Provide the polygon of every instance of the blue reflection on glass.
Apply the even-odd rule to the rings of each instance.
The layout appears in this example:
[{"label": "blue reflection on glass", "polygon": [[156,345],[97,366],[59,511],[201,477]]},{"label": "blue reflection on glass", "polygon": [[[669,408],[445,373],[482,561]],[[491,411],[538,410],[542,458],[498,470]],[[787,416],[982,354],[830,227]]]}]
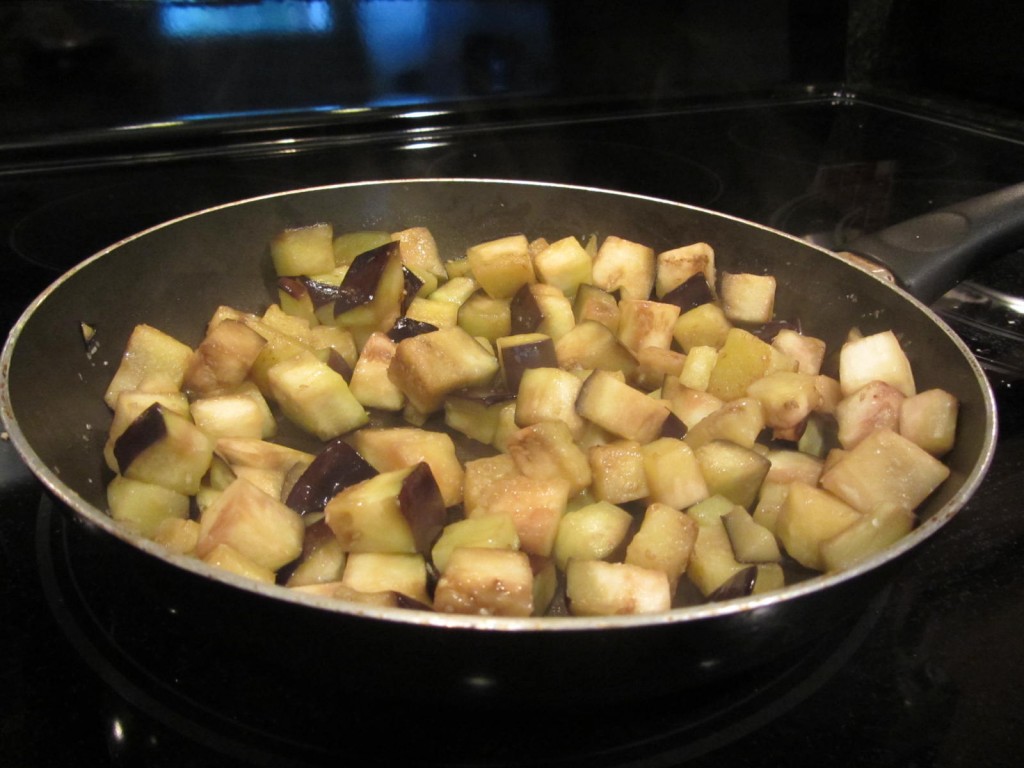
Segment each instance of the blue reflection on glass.
[{"label": "blue reflection on glass", "polygon": [[331,31],[334,25],[329,0],[265,0],[261,2],[241,4],[222,4],[203,2],[178,2],[162,6],[160,10],[160,25],[163,35],[174,38],[197,38],[323,34]]}]

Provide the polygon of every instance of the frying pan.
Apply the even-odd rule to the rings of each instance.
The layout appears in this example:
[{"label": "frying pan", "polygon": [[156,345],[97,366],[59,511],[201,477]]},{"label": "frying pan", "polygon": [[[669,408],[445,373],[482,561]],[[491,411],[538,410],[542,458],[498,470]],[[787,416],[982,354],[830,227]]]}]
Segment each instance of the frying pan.
[{"label": "frying pan", "polygon": [[[459,179],[426,179],[345,184],[276,194],[209,209],[147,230],[98,253],[56,281],[24,312],[3,348],[2,416],[14,447],[68,515],[74,536],[70,554],[85,575],[79,588],[92,590],[98,622],[105,622],[134,661],[183,691],[268,721],[291,717],[296,724],[330,719],[339,701],[395,701],[526,706],[623,702],[698,688],[789,656],[859,612],[885,586],[899,563],[949,521],[977,489],[991,461],[997,429],[993,397],[982,371],[968,349],[923,303],[892,283],[802,240],[743,220],[674,202],[589,188],[530,182]],[[448,259],[474,243],[515,232],[549,238],[614,234],[663,250],[699,240],[713,244],[720,270],[774,274],[778,280],[777,317],[799,319],[805,331],[837,349],[852,326],[867,334],[892,328],[900,336],[921,388],[944,387],[961,401],[958,439],[947,461],[952,476],[919,510],[921,524],[897,544],[849,571],[818,576],[774,593],[645,616],[523,619],[444,615],[354,605],[251,582],[173,554],[118,527],[105,513],[102,449],[110,417],[102,398],[133,326],[144,321],[194,346],[200,341],[206,320],[221,303],[259,312],[275,297],[267,243],[280,229],[329,220],[338,231],[428,226]],[[898,280],[929,301],[968,268],[916,258],[927,249],[956,257],[1009,246],[1014,233],[1000,225],[983,224],[981,249],[963,248],[983,213],[1020,202],[1022,189],[1013,189],[947,214],[914,236],[907,227],[875,236],[868,246],[897,246],[912,256],[909,269],[891,261]],[[95,326],[99,348],[87,353],[79,323]],[[153,630],[136,642],[130,627]]]}]

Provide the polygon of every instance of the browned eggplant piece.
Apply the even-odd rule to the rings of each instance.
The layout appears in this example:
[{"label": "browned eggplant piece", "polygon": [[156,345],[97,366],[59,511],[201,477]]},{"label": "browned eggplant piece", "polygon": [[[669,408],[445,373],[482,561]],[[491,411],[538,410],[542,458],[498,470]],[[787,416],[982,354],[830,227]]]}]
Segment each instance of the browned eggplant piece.
[{"label": "browned eggplant piece", "polygon": [[751,329],[751,333],[760,339],[766,342],[771,343],[781,330],[791,330],[797,333],[802,333],[799,319],[795,321],[776,319],[763,324],[755,328]]},{"label": "browned eggplant piece", "polygon": [[353,368],[349,363],[336,349],[330,348],[327,354],[327,358],[326,362],[329,367],[344,378],[346,382],[351,382],[353,372]]},{"label": "browned eggplant piece", "polygon": [[330,499],[344,488],[370,478],[378,473],[360,454],[340,437],[329,442],[297,480],[286,500],[286,505],[303,515],[322,511]]},{"label": "browned eggplant piece", "polygon": [[302,295],[307,295],[311,301],[314,309],[330,304],[338,298],[339,286],[319,281],[303,276],[295,277],[284,277],[278,278],[277,284],[280,289],[295,299],[301,299]]},{"label": "browned eggplant piece", "polygon": [[416,551],[427,554],[444,526],[446,509],[441,491],[428,464],[420,461],[406,477],[402,484],[398,495],[399,507],[409,526],[416,544]]},{"label": "browned eggplant piece", "polygon": [[127,478],[162,486],[187,495],[198,493],[201,479],[209,469],[213,453],[213,441],[187,418],[166,409],[158,403],[153,403],[127,427],[114,443],[113,452],[119,472]]},{"label": "browned eggplant piece", "polygon": [[341,284],[338,289],[334,307],[335,317],[359,306],[372,303],[377,295],[381,281],[392,258],[397,258],[398,246],[397,242],[391,242],[357,255],[349,267]]},{"label": "browned eggplant piece", "polygon": [[745,597],[752,595],[757,578],[758,571],[756,566],[750,566],[736,573],[706,597],[709,602],[716,602]]},{"label": "browned eggplant piece", "polygon": [[557,368],[558,363],[553,340],[547,335],[536,333],[527,333],[505,337],[498,342],[498,356],[507,389],[513,393],[518,392],[519,384],[525,370],[538,367]]},{"label": "browned eggplant piece", "polygon": [[537,330],[544,318],[543,310],[530,288],[532,287],[528,284],[521,287],[513,296],[510,303],[511,323],[511,334],[533,333]]},{"label": "browned eggplant piece", "polygon": [[679,285],[672,289],[659,299],[663,303],[673,304],[680,307],[680,311],[684,313],[701,305],[714,301],[714,295],[703,272],[698,272]]},{"label": "browned eggplant piece", "polygon": [[411,303],[424,285],[424,281],[408,268],[403,265],[404,294],[401,303],[401,311],[403,315],[407,312]]},{"label": "browned eggplant piece", "polygon": [[408,338],[418,335],[438,330],[438,327],[432,324],[402,316],[395,323],[391,330],[387,331],[387,336],[396,343]]},{"label": "browned eggplant piece", "polygon": [[662,426],[661,433],[661,437],[669,437],[679,439],[685,438],[688,429],[685,423],[676,415],[670,411],[668,416]]},{"label": "browned eggplant piece", "polygon": [[[319,562],[313,562],[319,552],[323,552],[325,547],[335,546],[336,541],[333,533],[323,518],[306,527],[303,539],[302,555],[279,569],[276,573],[275,580],[276,584],[295,586],[302,584],[318,583],[325,580],[323,576],[326,559],[321,557]],[[335,562],[329,563],[330,577],[335,578],[344,567],[344,554],[342,553]],[[300,570],[300,566],[308,571],[312,564],[316,569],[318,578],[298,581],[294,578],[298,570],[300,577],[308,575]],[[302,514],[302,509],[295,509]]]},{"label": "browned eggplant piece", "polygon": [[428,464],[421,462],[411,467],[381,473],[361,482],[343,489],[329,501],[325,508],[326,521],[347,552],[409,554],[420,553],[426,557],[444,525],[446,513],[443,497]]}]

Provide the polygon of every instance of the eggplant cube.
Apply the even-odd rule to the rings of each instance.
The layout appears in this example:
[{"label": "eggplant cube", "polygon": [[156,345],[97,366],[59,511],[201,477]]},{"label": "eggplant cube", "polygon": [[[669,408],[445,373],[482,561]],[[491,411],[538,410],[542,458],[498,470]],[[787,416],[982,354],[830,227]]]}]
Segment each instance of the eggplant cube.
[{"label": "eggplant cube", "polygon": [[720,350],[717,362],[711,373],[707,391],[726,401],[733,400],[744,396],[749,385],[766,375],[772,360],[773,348],[768,344],[747,331],[739,328],[730,329]]},{"label": "eggplant cube", "polygon": [[676,322],[673,331],[673,337],[685,353],[689,353],[692,348],[697,346],[722,347],[732,326],[722,310],[717,304],[706,303],[682,313]]},{"label": "eggplant cube", "polygon": [[345,273],[332,308],[332,323],[351,332],[360,347],[373,332],[387,332],[402,314],[403,301],[406,297],[406,272],[402,263],[399,243],[390,242],[375,249],[362,253],[355,258]]},{"label": "eggplant cube", "polygon": [[568,483],[570,497],[591,485],[592,476],[587,456],[576,444],[568,426],[562,421],[544,421],[521,429],[509,437],[505,450],[512,458],[520,472],[528,477],[540,480],[563,479]]},{"label": "eggplant cube", "polygon": [[431,604],[427,589],[427,570],[423,555],[414,554],[364,552],[350,554],[347,559],[341,581],[344,586],[362,593],[371,594],[385,592],[396,592],[426,605]]},{"label": "eggplant cube", "polygon": [[196,549],[199,558],[205,558],[219,545],[226,545],[260,567],[275,571],[299,557],[302,551],[305,526],[300,516],[283,503],[261,491],[245,479],[237,479],[223,491],[203,513],[200,520],[200,534]]},{"label": "eggplant cube", "polygon": [[516,528],[522,549],[528,553],[546,556],[551,554],[561,518],[565,511],[569,497],[569,482],[561,478],[544,480],[527,477],[518,472],[512,459],[507,455],[467,461],[464,499],[466,518],[505,514],[511,517]]},{"label": "eggplant cube", "polygon": [[598,369],[622,372],[627,375],[631,374],[637,366],[636,357],[616,336],[610,328],[596,320],[583,320],[559,339],[555,346],[555,352],[558,366],[569,371]]},{"label": "eggplant cube", "polygon": [[486,338],[493,342],[500,338],[511,334],[511,302],[509,298],[497,299],[490,297],[484,291],[478,290],[459,306],[458,317],[458,324],[472,336]]},{"label": "eggplant cube", "polygon": [[525,427],[547,421],[558,421],[566,425],[574,439],[578,439],[582,436],[585,426],[585,422],[576,411],[575,405],[582,383],[578,376],[559,368],[529,368],[524,371],[520,381],[516,403],[515,418],[518,426]]},{"label": "eggplant cube", "polygon": [[666,350],[672,345],[674,326],[680,314],[679,306],[655,301],[634,299],[623,299],[620,303],[620,319],[617,336],[624,345],[635,354],[648,347]]},{"label": "eggplant cube", "polygon": [[423,461],[428,465],[440,491],[445,506],[450,507],[462,502],[464,470],[457,457],[454,442],[448,434],[411,427],[362,429],[353,436],[353,445],[362,457],[379,472],[387,472],[413,466]]},{"label": "eggplant cube", "polygon": [[435,610],[440,612],[479,615],[528,617],[533,614],[533,573],[529,557],[525,553],[513,550],[471,547],[459,547],[452,551],[445,570],[436,587],[434,601]]},{"label": "eggplant cube", "polygon": [[781,554],[775,537],[772,531],[756,522],[746,510],[738,506],[723,515],[722,520],[732,545],[736,560],[742,563],[778,563],[781,559]]},{"label": "eggplant cube", "polygon": [[325,519],[346,552],[373,552],[403,554],[428,553],[444,524],[445,508],[440,491],[427,464],[420,463],[414,466],[383,473],[343,489],[325,507]]},{"label": "eggplant cube", "polygon": [[726,316],[731,322],[750,324],[763,324],[772,320],[774,312],[776,281],[774,277],[770,275],[723,273],[720,288],[723,310]]},{"label": "eggplant cube", "polygon": [[706,285],[713,289],[716,280],[714,251],[708,243],[699,242],[659,253],[656,259],[656,275],[655,292],[659,299],[697,275],[702,276]]},{"label": "eggplant cube", "polygon": [[154,538],[159,525],[166,519],[187,519],[189,514],[189,497],[185,495],[161,486],[129,479],[119,475],[113,478],[107,487],[107,501],[111,516],[116,520],[125,524],[146,538]]},{"label": "eggplant cube", "polygon": [[844,397],[848,396],[872,381],[883,381],[891,385],[908,397],[916,395],[916,387],[910,363],[898,339],[892,331],[885,331],[849,341],[841,347],[839,359],[839,379]]},{"label": "eggplant cube", "polygon": [[900,407],[899,424],[899,433],[938,458],[952,449],[955,439],[959,405],[957,398],[945,390],[931,389],[903,400]]},{"label": "eggplant cube", "polygon": [[492,444],[498,432],[500,416],[505,405],[510,405],[514,413],[515,401],[510,399],[511,395],[502,391],[491,391],[476,390],[453,394],[444,400],[444,418],[446,426],[485,445]]},{"label": "eggplant cube", "polygon": [[681,510],[701,501],[709,496],[709,488],[702,472],[701,465],[691,447],[684,442],[675,438],[666,437],[655,440],[643,446],[642,451],[648,491],[648,503],[658,502]]},{"label": "eggplant cube", "polygon": [[519,537],[511,517],[507,515],[488,515],[476,518],[458,520],[446,525],[431,551],[431,560],[438,571],[442,573],[446,570],[448,561],[453,551],[461,547],[479,547],[516,550],[520,548]]},{"label": "eggplant cube", "polygon": [[[701,523],[699,519],[694,517],[698,524],[698,529],[686,570],[687,577],[706,598],[748,566],[736,560],[730,539],[721,519],[721,514],[712,519]],[[735,506],[727,502],[730,510]],[[692,515],[692,510],[686,514]]]},{"label": "eggplant cube", "polygon": [[592,475],[592,491],[597,499],[616,504],[639,500],[648,496],[650,492],[644,457],[643,448],[639,442],[631,440],[620,440],[601,445],[592,446],[587,453]]},{"label": "eggplant cube", "polygon": [[400,411],[405,403],[404,395],[388,376],[388,370],[398,345],[385,334],[374,332],[366,341],[356,363],[349,383],[349,387],[354,397],[366,407],[389,411]]},{"label": "eggplant cube", "polygon": [[191,415],[197,426],[212,437],[240,437],[259,438],[272,437],[276,426],[272,414],[261,393],[253,386],[254,395],[250,393],[236,393],[220,395],[197,399],[191,405]]},{"label": "eggplant cube", "polygon": [[912,530],[916,520],[912,511],[898,504],[881,504],[834,537],[822,543],[820,548],[823,566],[830,571],[847,569],[890,546]]},{"label": "eggplant cube", "polygon": [[536,273],[543,282],[558,289],[567,296],[575,295],[580,285],[590,283],[592,278],[592,262],[590,256],[575,237],[569,236],[556,241],[536,253],[533,260]]},{"label": "eggplant cube", "polygon": [[193,495],[198,491],[203,477],[211,465],[213,453],[213,441],[187,418],[165,409],[158,403],[154,403],[130,424],[115,442],[113,452],[118,471],[127,478],[163,486],[179,493]]},{"label": "eggplant cube", "polygon": [[620,316],[618,301],[614,295],[591,284],[583,284],[578,287],[573,304],[573,310],[577,325],[586,321],[596,322],[608,328],[613,334],[617,333]]},{"label": "eggplant cube", "polygon": [[633,299],[646,300],[651,297],[655,281],[656,261],[654,251],[647,246],[615,236],[608,236],[602,243],[594,258],[592,266],[592,276],[594,285],[610,293],[618,291],[621,299]]},{"label": "eggplant cube", "polygon": [[861,513],[828,491],[795,481],[790,487],[776,521],[776,534],[789,555],[806,567],[822,571],[825,565],[821,552],[821,544],[830,539],[856,523],[861,517]]},{"label": "eggplant cube", "polygon": [[628,385],[607,371],[596,370],[585,380],[576,402],[576,410],[583,417],[612,433],[621,437],[643,443],[649,442],[660,435],[662,426],[670,413],[668,407],[661,401],[650,397]]},{"label": "eggplant cube", "polygon": [[200,558],[208,564],[234,574],[267,584],[272,584],[276,581],[274,571],[258,564],[227,544],[221,543],[216,545]]},{"label": "eggplant cube", "polygon": [[781,352],[796,360],[798,364],[797,371],[801,373],[813,375],[819,374],[826,351],[826,345],[823,340],[801,334],[789,328],[783,328],[776,335],[771,342],[773,346]]},{"label": "eggplant cube", "polygon": [[536,332],[545,334],[555,340],[559,339],[575,326],[575,319],[571,302],[562,291],[553,286],[541,282],[522,286],[511,299],[510,308],[512,334],[519,334]]},{"label": "eggplant cube", "polygon": [[895,503],[910,509],[916,508],[950,475],[950,468],[911,441],[889,429],[881,429],[871,434],[826,470],[821,479],[821,485],[858,510],[868,513],[882,503]]},{"label": "eggplant cube", "polygon": [[537,332],[531,332],[500,337],[496,342],[497,354],[503,379],[507,390],[514,395],[518,393],[522,378],[527,370],[536,368],[557,369],[558,365],[554,343],[550,336]]},{"label": "eggplant cube", "polygon": [[119,396],[123,391],[137,390],[163,393],[180,391],[186,370],[193,356],[193,349],[150,325],[138,324],[132,331],[118,367],[104,395],[105,402],[111,409],[115,408]]},{"label": "eggplant cube", "polygon": [[844,449],[851,449],[873,432],[879,429],[899,430],[901,406],[905,396],[898,390],[884,381],[873,381],[841,400],[836,407],[835,416],[838,427],[838,440]]},{"label": "eggplant cube", "polygon": [[104,458],[108,468],[117,473],[118,468],[114,453],[114,445],[124,430],[148,408],[155,403],[159,403],[164,409],[178,414],[186,418],[190,417],[190,406],[187,396],[182,392],[158,393],[150,393],[134,390],[126,390],[119,394],[104,449]]},{"label": "eggplant cube", "polygon": [[522,286],[537,282],[529,250],[528,238],[520,234],[507,237],[478,244],[468,248],[466,254],[472,275],[487,294],[493,298],[511,298]]},{"label": "eggplant cube", "polygon": [[198,396],[212,395],[234,388],[242,384],[266,343],[266,339],[243,322],[228,319],[218,323],[210,329],[196,350],[185,375],[183,385],[186,390]]},{"label": "eggplant cube", "polygon": [[322,440],[329,440],[366,424],[370,418],[363,406],[354,396],[344,378],[326,363],[312,355],[301,355],[275,364],[267,373],[268,381],[273,397],[289,420]]},{"label": "eggplant cube", "polygon": [[645,511],[640,527],[628,545],[625,557],[626,563],[664,572],[667,576],[674,594],[681,577],[685,572],[698,534],[698,525],[695,520],[683,512],[665,504],[656,502],[649,505]]},{"label": "eggplant cube", "polygon": [[622,563],[610,563],[598,560],[573,560],[569,564],[566,574],[566,591],[570,612],[577,616],[623,615],[663,612],[670,609],[672,597],[669,579],[663,571]]},{"label": "eggplant cube", "polygon": [[449,276],[440,257],[439,252],[435,239],[429,229],[425,227],[411,227],[392,234],[390,238],[398,243],[402,262],[405,266],[427,272],[443,280]]},{"label": "eggplant cube", "polygon": [[766,376],[751,383],[746,390],[748,396],[758,399],[762,404],[766,426],[779,430],[793,429],[802,423],[821,403],[821,396],[815,384],[815,376],[796,372],[779,371]]},{"label": "eggplant cube", "polygon": [[758,491],[770,468],[770,461],[754,449],[738,445],[727,440],[716,440],[696,448],[695,456],[701,472],[707,484],[708,495],[719,495],[729,499],[741,507],[748,508],[752,507],[757,497]]},{"label": "eggplant cube", "polygon": [[488,385],[500,368],[497,358],[459,326],[422,334],[402,340],[398,344],[388,372],[389,378],[406,396],[410,404],[421,413],[429,414],[440,409],[446,395],[457,390]]},{"label": "eggplant cube", "polygon": [[272,259],[277,276],[315,275],[328,272],[335,267],[333,244],[333,227],[326,223],[319,223],[305,227],[290,228],[283,230],[272,239],[270,247]]},{"label": "eggplant cube", "polygon": [[570,560],[605,560],[621,548],[625,541],[633,521],[632,516],[622,508],[604,501],[599,501],[567,512],[561,519],[554,547],[554,556],[559,568],[565,570]]},{"label": "eggplant cube", "polygon": [[715,440],[726,440],[747,448],[753,448],[758,437],[765,427],[764,410],[759,400],[749,397],[729,402],[707,416],[687,431],[684,439],[694,450]]}]

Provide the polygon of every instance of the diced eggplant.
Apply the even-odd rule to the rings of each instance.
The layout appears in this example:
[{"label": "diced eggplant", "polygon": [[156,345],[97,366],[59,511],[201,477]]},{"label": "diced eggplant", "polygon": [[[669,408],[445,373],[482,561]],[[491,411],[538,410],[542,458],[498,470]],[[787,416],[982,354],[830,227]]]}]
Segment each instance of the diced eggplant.
[{"label": "diced eggplant", "polygon": [[707,596],[708,602],[718,602],[746,597],[753,594],[758,572],[757,567],[752,565],[744,568],[736,573]]},{"label": "diced eggplant", "polygon": [[503,379],[509,392],[518,394],[521,378],[526,370],[532,368],[558,368],[558,363],[553,340],[545,334],[532,332],[524,334],[517,334],[501,338],[497,343],[497,352]]},{"label": "diced eggplant", "polygon": [[387,337],[396,343],[408,338],[418,335],[438,330],[438,326],[423,321],[412,319],[404,316],[399,318],[387,333]]},{"label": "diced eggplant", "polygon": [[382,473],[344,489],[331,499],[325,508],[326,521],[347,552],[377,552],[403,554],[427,553],[442,529],[445,518],[445,506],[439,489],[427,464],[421,463],[413,467]]},{"label": "diced eggplant", "polygon": [[662,298],[676,288],[696,276],[701,276],[706,286],[713,291],[716,280],[715,253],[708,243],[698,242],[659,253],[656,260],[657,276],[655,287],[656,295]]},{"label": "diced eggplant", "polygon": [[434,602],[435,609],[440,612],[460,614],[527,617],[533,613],[533,571],[528,556],[522,552],[504,549],[461,547],[452,551],[446,568],[437,585]]},{"label": "diced eggplant", "polygon": [[542,333],[556,341],[575,326],[575,319],[570,301],[558,288],[542,283],[525,284],[513,295],[510,305],[511,331],[513,335],[532,333]]},{"label": "diced eggplant", "polygon": [[680,308],[681,314],[714,301],[714,294],[709,285],[706,277],[701,270],[687,278],[682,282],[660,296],[660,301],[665,303],[672,304]]},{"label": "diced eggplant", "polygon": [[336,438],[326,445],[296,481],[286,499],[286,505],[303,515],[322,511],[331,498],[343,489],[379,474],[351,445],[341,438]]},{"label": "diced eggplant", "polygon": [[212,461],[213,441],[189,420],[154,403],[128,426],[114,444],[113,451],[118,470],[125,477],[142,482],[155,484],[186,495],[195,495]]}]

